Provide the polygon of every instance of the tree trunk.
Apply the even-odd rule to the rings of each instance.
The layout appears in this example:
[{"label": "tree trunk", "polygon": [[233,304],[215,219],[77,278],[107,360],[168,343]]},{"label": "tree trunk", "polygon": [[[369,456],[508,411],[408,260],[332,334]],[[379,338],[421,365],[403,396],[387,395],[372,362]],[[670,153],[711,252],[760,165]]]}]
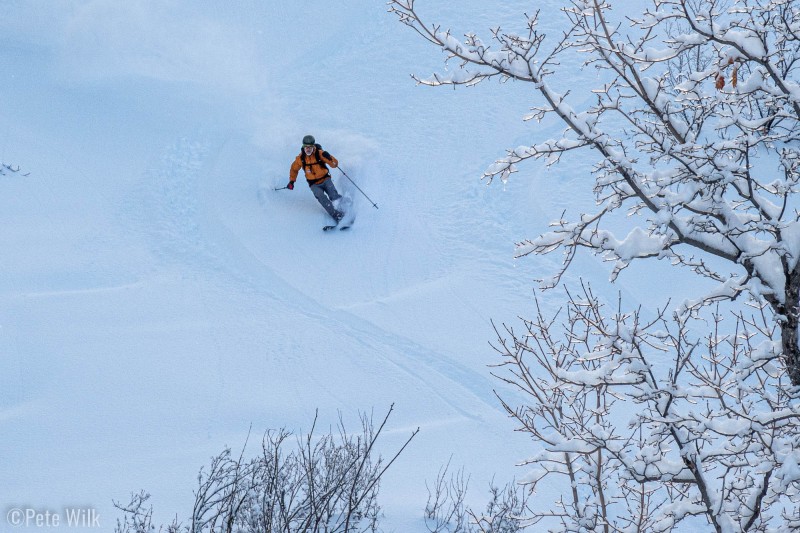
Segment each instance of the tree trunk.
[{"label": "tree trunk", "polygon": [[785,298],[782,308],[778,310],[785,318],[782,328],[781,336],[783,353],[788,374],[792,384],[796,386],[800,385],[800,347],[798,343],[798,311],[800,311],[800,263],[790,271],[787,268],[787,282],[785,292]]}]

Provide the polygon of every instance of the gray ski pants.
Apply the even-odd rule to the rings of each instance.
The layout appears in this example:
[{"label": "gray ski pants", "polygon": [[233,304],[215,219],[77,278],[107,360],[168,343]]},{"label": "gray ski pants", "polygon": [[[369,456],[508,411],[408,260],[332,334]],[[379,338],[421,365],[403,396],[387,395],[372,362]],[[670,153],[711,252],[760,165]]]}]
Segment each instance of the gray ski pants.
[{"label": "gray ski pants", "polygon": [[311,185],[310,189],[318,201],[331,217],[335,219],[337,222],[341,219],[342,213],[333,206],[332,202],[341,198],[341,196],[336,189],[330,177],[323,182],[312,186]]}]

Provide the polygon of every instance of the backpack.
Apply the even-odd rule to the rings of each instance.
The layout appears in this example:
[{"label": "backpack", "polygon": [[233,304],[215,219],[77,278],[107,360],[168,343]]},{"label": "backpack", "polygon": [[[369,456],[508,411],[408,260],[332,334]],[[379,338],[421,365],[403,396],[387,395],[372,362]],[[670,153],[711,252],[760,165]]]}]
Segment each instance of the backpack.
[{"label": "backpack", "polygon": [[306,167],[312,166],[317,164],[322,166],[323,169],[328,170],[327,164],[323,161],[322,157],[330,158],[330,154],[323,150],[320,144],[315,144],[316,149],[317,153],[317,161],[309,163],[306,162],[307,157],[304,150],[301,147],[301,151],[300,155],[302,167],[305,172]]}]

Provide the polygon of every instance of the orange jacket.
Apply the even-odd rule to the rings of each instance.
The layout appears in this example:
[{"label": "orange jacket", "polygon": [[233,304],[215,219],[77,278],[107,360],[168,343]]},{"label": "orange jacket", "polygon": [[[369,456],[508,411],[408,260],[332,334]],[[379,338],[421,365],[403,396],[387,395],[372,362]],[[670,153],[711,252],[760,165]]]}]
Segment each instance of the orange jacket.
[{"label": "orange jacket", "polygon": [[[330,177],[329,171],[325,164],[335,169],[338,165],[338,160],[330,154],[319,147],[317,147],[313,153],[307,156],[301,152],[292,164],[290,170],[290,182],[294,184],[301,168],[303,169],[309,185],[315,185],[323,182]],[[305,157],[305,164],[303,164],[303,157]]]}]

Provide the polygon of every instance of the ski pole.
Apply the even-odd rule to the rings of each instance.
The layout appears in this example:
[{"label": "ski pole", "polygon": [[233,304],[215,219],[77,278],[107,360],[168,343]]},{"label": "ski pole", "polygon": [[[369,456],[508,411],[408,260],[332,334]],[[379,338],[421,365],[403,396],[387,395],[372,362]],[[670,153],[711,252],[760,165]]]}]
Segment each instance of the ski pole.
[{"label": "ski pole", "polygon": [[337,167],[342,173],[358,190],[361,194],[365,196],[370,203],[377,209],[378,209],[378,207],[364,192],[341,168],[342,167]]},{"label": "ski pole", "polygon": [[274,191],[285,190],[283,189],[288,189],[288,185],[283,187],[277,188],[277,187],[273,189]]}]

